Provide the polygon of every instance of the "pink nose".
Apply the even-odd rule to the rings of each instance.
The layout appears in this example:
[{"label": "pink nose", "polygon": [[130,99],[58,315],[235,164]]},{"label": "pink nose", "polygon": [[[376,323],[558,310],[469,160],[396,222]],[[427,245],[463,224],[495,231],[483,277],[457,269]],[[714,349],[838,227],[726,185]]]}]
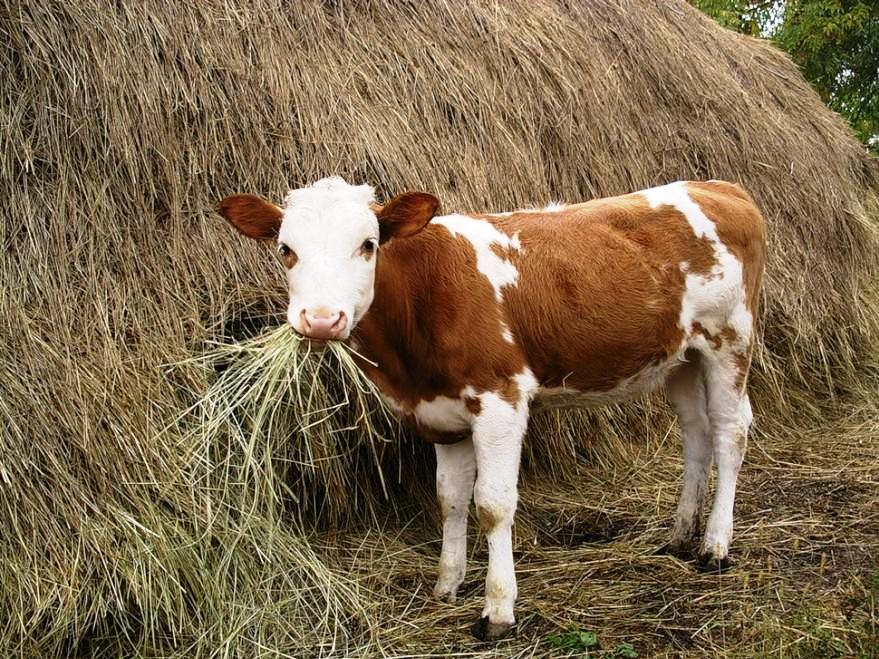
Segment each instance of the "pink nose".
[{"label": "pink nose", "polygon": [[300,314],[303,330],[303,334],[311,338],[324,339],[332,339],[338,337],[347,326],[347,319],[346,314],[342,311],[332,312],[324,308],[318,308],[311,311],[301,310]]}]

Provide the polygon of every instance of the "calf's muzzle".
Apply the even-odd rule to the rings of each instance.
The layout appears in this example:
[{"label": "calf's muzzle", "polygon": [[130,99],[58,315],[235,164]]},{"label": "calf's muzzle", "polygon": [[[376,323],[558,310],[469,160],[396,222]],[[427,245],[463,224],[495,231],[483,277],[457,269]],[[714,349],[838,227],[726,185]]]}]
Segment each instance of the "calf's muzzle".
[{"label": "calf's muzzle", "polygon": [[319,307],[312,310],[301,309],[299,316],[303,335],[310,338],[319,339],[332,339],[337,338],[343,333],[347,326],[347,315],[342,311],[332,311],[328,309]]}]

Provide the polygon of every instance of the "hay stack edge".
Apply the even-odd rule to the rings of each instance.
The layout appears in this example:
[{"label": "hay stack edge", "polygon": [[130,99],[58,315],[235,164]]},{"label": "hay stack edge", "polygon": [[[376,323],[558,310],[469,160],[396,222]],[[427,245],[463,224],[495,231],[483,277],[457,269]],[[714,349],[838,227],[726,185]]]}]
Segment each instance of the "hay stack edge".
[{"label": "hay stack edge", "polygon": [[[438,195],[445,211],[496,210],[613,195],[679,179],[721,178],[739,182],[753,194],[770,224],[770,251],[760,350],[752,388],[758,425],[753,455],[772,455],[773,446],[846,421],[875,429],[878,416],[868,397],[877,385],[877,169],[839,117],[827,110],[786,57],[765,43],[724,31],[684,2],[368,2],[86,2],[14,2],[0,9],[3,143],[0,184],[5,212],[0,231],[0,646],[5,656],[337,656],[469,649],[459,625],[473,618],[476,599],[445,611],[427,602],[439,535],[432,499],[432,453],[383,417],[365,388],[351,405],[337,405],[352,393],[326,362],[314,409],[332,411],[336,432],[315,430],[290,410],[279,410],[256,442],[247,415],[227,415],[223,431],[208,435],[184,419],[226,364],[195,359],[209,343],[242,341],[282,322],[286,293],[274,255],[237,237],[211,209],[226,194],[249,191],[279,200],[286,190],[332,174],[375,185],[381,198],[409,188]],[[656,510],[639,532],[661,538],[681,470],[674,433],[662,402],[650,401],[626,408],[570,415],[548,412],[531,427],[525,458],[523,512],[517,531],[518,548],[537,547],[542,532],[570,513],[566,500],[602,514],[583,475],[626,472],[650,450],[673,456],[662,474],[633,470],[629,507],[616,505],[612,527],[646,506]],[[527,651],[543,633],[569,624],[638,635],[642,647],[666,647],[651,612],[622,615],[593,595],[595,618],[529,599],[515,651]],[[627,560],[602,562],[616,589],[632,583]],[[558,576],[560,588],[541,587],[548,599],[585,580]],[[637,488],[665,481],[659,500]],[[707,631],[693,643],[704,652],[714,642]],[[566,554],[547,552],[546,560],[564,564]]]}]

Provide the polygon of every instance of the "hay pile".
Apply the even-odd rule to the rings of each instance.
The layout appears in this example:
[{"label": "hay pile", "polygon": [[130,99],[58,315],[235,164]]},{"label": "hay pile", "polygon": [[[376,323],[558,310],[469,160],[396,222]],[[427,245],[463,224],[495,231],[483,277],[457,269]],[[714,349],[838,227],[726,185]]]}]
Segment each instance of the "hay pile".
[{"label": "hay pile", "polygon": [[[286,189],[333,173],[378,185],[380,195],[417,187],[438,195],[446,209],[499,209],[620,193],[681,178],[724,178],[741,182],[754,195],[771,225],[764,333],[754,396],[767,447],[774,419],[807,426],[827,413],[826,400],[847,400],[876,383],[868,365],[878,340],[875,214],[879,175],[840,118],[827,111],[787,59],[768,45],[723,31],[682,2],[503,2],[180,3],[158,0],[150,3],[10,2],[1,7],[0,190],[6,211],[0,230],[0,571],[0,650],[22,656],[178,656],[336,655],[437,648],[437,634],[457,622],[461,611],[433,609],[428,635],[406,626],[408,606],[421,607],[437,545],[410,547],[439,537],[431,507],[417,517],[432,493],[429,450],[403,439],[376,452],[352,431],[338,443],[352,448],[313,461],[291,460],[281,436],[248,454],[233,443],[206,446],[176,423],[214,378],[198,364],[180,366],[212,340],[240,339],[283,320],[283,282],[272,254],[242,241],[210,211],[217,199],[236,190],[278,198]],[[536,536],[546,515],[567,519],[574,503],[594,501],[583,474],[635,480],[615,514],[645,532],[638,519],[668,522],[678,462],[656,473],[630,469],[664,445],[675,455],[664,408],[648,404],[576,418],[572,426],[547,416],[532,428],[526,482],[551,473],[560,487],[520,523],[519,545]],[[522,592],[549,596],[583,581],[576,574],[552,591],[524,575]],[[543,619],[564,626],[589,614],[553,612]],[[343,495],[331,474],[351,474],[358,487]],[[877,426],[851,403],[862,433]],[[345,528],[345,534],[312,536],[326,528]],[[540,555],[561,563],[565,553]]]}]

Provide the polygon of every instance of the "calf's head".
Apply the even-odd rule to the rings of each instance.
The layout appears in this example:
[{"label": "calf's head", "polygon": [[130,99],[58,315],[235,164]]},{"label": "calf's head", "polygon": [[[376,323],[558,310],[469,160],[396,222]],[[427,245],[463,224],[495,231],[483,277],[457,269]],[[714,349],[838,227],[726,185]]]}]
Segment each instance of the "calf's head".
[{"label": "calf's head", "polygon": [[253,195],[236,195],[225,198],[219,205],[219,211],[241,234],[257,240],[274,241],[287,272],[289,295],[288,321],[297,332],[311,338],[345,340],[368,309],[374,297],[375,271],[381,245],[392,239],[404,238],[418,233],[436,213],[440,202],[427,193],[409,192],[396,196],[381,206],[374,203],[374,189],[367,185],[354,186],[337,177],[321,180],[308,187],[289,191],[282,208]]}]

